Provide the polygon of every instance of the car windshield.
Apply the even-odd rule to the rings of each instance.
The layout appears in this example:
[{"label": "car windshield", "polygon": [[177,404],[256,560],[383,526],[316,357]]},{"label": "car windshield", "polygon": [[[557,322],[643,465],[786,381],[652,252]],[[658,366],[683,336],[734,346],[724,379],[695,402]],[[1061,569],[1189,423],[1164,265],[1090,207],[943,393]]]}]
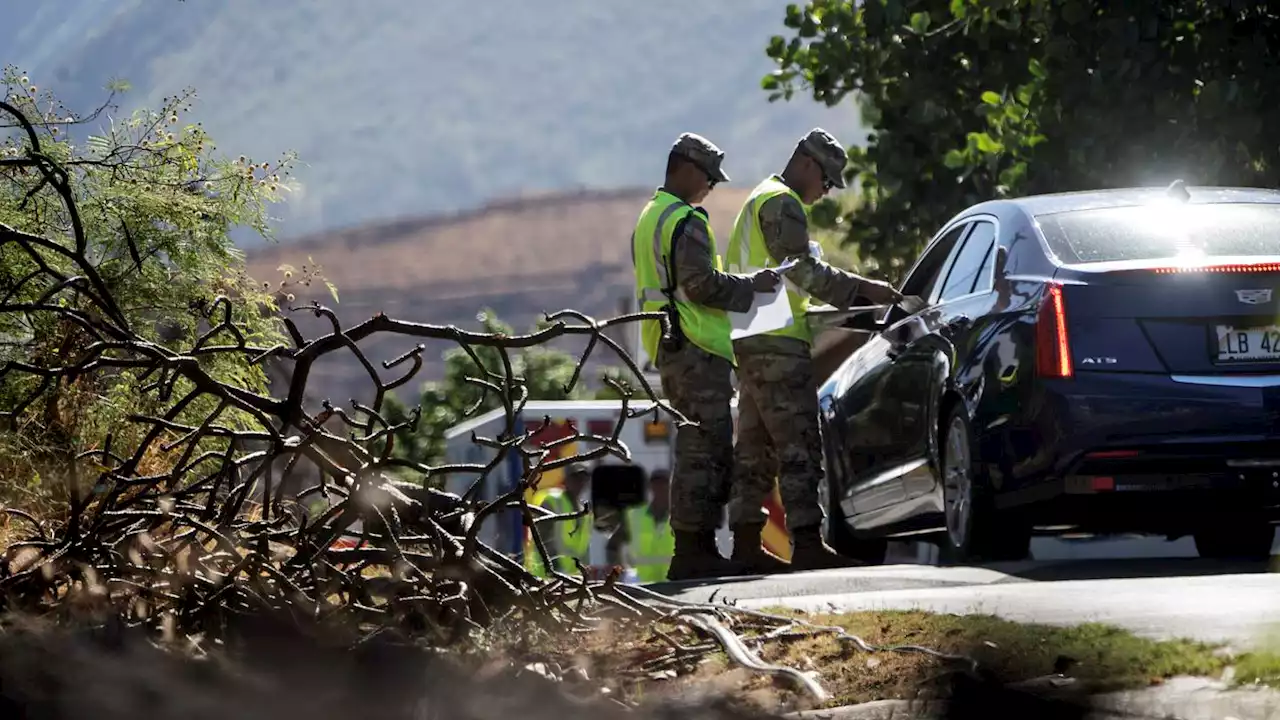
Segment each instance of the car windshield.
[{"label": "car windshield", "polygon": [[1061,212],[1036,217],[1050,248],[1065,264],[1173,259],[1221,256],[1261,256],[1280,255],[1280,204],[1224,203],[1220,204],[1158,204]]}]

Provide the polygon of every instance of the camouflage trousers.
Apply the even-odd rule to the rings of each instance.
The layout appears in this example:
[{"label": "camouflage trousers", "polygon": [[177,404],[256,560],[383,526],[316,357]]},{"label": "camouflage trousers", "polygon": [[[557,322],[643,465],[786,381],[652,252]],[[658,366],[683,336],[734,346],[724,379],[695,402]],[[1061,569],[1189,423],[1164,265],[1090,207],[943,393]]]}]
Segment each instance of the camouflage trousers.
[{"label": "camouflage trousers", "polygon": [[670,487],[671,529],[691,532],[713,530],[720,526],[732,479],[732,449],[733,437],[731,363],[686,341],[681,349],[672,352],[660,347],[657,363],[664,395],[676,410],[699,425],[679,427],[676,432],[674,465]]},{"label": "camouflage trousers", "polygon": [[735,341],[739,379],[738,428],[734,451],[732,493],[728,508],[730,526],[764,524],[767,519],[761,507],[773,489],[776,478],[789,530],[821,524],[824,517],[818,494],[818,486],[822,473],[822,444],[816,386],[810,346],[800,340],[770,336],[754,336]]}]

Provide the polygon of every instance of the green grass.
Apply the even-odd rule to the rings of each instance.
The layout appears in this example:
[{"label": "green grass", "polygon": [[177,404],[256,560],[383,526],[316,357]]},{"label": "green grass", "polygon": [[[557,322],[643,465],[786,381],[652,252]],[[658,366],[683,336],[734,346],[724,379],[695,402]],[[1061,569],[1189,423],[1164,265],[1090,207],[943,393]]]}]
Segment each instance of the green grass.
[{"label": "green grass", "polygon": [[[1230,656],[1219,645],[1188,640],[1158,641],[1139,637],[1123,629],[1095,622],[1065,627],[1017,623],[986,615],[952,615],[910,611],[879,611],[850,613],[801,615],[806,621],[824,625],[837,625],[875,645],[919,644],[947,652],[968,655],[1005,683],[1052,674],[1061,657],[1072,661],[1065,674],[1075,678],[1093,693],[1144,687],[1181,675],[1218,678],[1230,666],[1234,667],[1234,683],[1280,686],[1280,654],[1259,652]],[[921,681],[946,669],[946,664],[926,655],[911,653],[863,653],[827,634],[790,642],[769,644],[764,652],[767,660],[798,666],[814,666],[821,673],[819,680],[834,697],[832,706],[879,699],[912,697]],[[795,611],[774,611],[795,616]]]}]

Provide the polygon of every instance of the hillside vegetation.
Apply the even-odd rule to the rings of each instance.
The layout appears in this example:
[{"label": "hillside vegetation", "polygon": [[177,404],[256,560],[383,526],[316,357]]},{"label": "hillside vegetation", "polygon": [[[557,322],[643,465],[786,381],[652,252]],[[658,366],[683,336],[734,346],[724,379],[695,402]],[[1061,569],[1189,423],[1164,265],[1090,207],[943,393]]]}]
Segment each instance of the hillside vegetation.
[{"label": "hillside vegetation", "polygon": [[679,131],[694,130],[711,137],[730,154],[726,167],[737,185],[749,187],[760,175],[780,166],[799,134],[820,123],[853,143],[858,126],[852,104],[832,111],[815,103],[769,103],[759,80],[773,65],[763,50],[771,35],[782,32],[786,3],[781,0],[652,0],[642,3],[595,3],[578,0],[493,0],[489,2],[374,0],[363,2],[139,2],[135,0],[42,0],[37,3],[7,3],[0,11],[0,48],[38,81],[56,85],[69,106],[86,109],[101,101],[104,83],[116,76],[133,84],[120,109],[159,105],[161,98],[193,85],[200,95],[195,112],[223,147],[265,158],[295,149],[303,162],[296,175],[301,185],[281,210],[281,238],[394,217],[417,216],[477,207],[489,200],[532,192],[653,185],[661,172],[665,148]]}]

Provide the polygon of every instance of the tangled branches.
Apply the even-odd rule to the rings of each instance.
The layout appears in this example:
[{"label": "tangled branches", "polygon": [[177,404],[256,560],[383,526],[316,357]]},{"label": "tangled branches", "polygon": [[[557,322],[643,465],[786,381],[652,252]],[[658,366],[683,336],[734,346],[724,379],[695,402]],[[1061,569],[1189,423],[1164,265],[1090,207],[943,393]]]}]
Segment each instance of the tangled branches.
[{"label": "tangled branches", "polygon": [[[329,320],[332,331],[305,339],[290,318],[282,319],[290,342],[256,343],[243,321],[246,299],[223,293],[201,306],[201,332],[183,344],[155,339],[121,308],[92,251],[65,168],[42,150],[39,136],[17,107],[1,103],[28,135],[26,153],[4,159],[4,167],[32,170],[62,198],[67,238],[49,238],[0,224],[0,244],[11,266],[29,270],[3,287],[0,317],[22,319],[22,326],[52,328],[67,338],[56,355],[9,359],[0,370],[0,382],[21,391],[0,417],[18,424],[30,408],[87,379],[132,384],[160,410],[126,418],[142,428],[138,441],[122,447],[114,433],[67,465],[68,518],[56,525],[14,508],[7,511],[28,522],[32,535],[13,544],[0,588],[11,604],[49,608],[65,600],[74,585],[95,589],[115,607],[128,606],[140,622],[163,618],[181,630],[216,631],[224,613],[290,607],[323,618],[337,615],[380,626],[391,616],[411,617],[445,637],[509,611],[565,610],[586,597],[585,583],[563,575],[543,584],[517,563],[478,540],[482,525],[502,511],[517,510],[535,530],[546,511],[526,504],[525,491],[540,475],[565,463],[610,453],[627,458],[617,432],[634,411],[624,412],[612,437],[583,435],[575,439],[591,448],[572,458],[549,459],[548,448],[528,448],[529,434],[514,431],[528,394],[511,369],[508,352],[567,335],[587,336],[585,359],[602,344],[635,372],[634,363],[604,330],[645,316],[599,321],[569,310],[552,315],[550,327],[533,334],[507,337],[397,320],[380,315],[344,330],[331,310],[318,304],[299,309]],[[488,464],[427,467],[392,455],[397,434],[412,431],[418,417],[393,425],[379,412],[386,393],[410,381],[422,366],[423,343],[377,368],[361,349],[361,342],[376,334],[451,341],[470,352],[483,345],[499,348],[505,365],[470,381],[499,399],[509,419],[501,435],[475,440],[497,451]],[[371,406],[305,408],[307,382],[315,362],[335,352],[351,352],[366,370],[377,391]],[[257,369],[269,361],[291,365],[290,381],[281,398],[225,379],[215,369],[234,365]],[[520,457],[523,481],[502,496],[488,502],[475,499],[483,477],[513,454]],[[288,498],[271,469],[278,460],[290,467],[303,459],[320,469],[320,482]],[[457,473],[476,475],[470,490],[458,496],[426,488],[425,480]],[[407,467],[425,481],[418,486],[393,479],[389,470]],[[356,531],[364,541],[359,548],[337,548],[334,541]],[[90,483],[78,477],[87,463],[100,469]],[[324,500],[316,513],[303,508],[314,496]],[[640,390],[653,393],[636,370]],[[672,410],[659,400],[652,412]]]},{"label": "tangled branches", "polygon": [[[601,331],[640,315],[599,322],[569,310],[552,316],[553,326],[531,335],[501,337],[377,316],[344,331],[330,309],[316,303],[305,309],[332,322],[331,333],[308,340],[285,318],[293,346],[252,346],[232,317],[233,299],[220,295],[205,311],[210,327],[181,352],[141,337],[116,310],[81,251],[0,225],[0,243],[17,245],[37,268],[8,294],[43,281],[45,288],[36,302],[0,303],[0,313],[51,313],[76,325],[86,342],[76,358],[57,367],[11,360],[0,371],[0,381],[20,374],[39,381],[5,416],[15,418],[56,386],[92,374],[131,369],[168,408],[163,414],[130,416],[148,429],[139,444],[126,450],[113,447],[112,437],[80,458],[103,466],[92,495],[82,494],[80,483],[69,480],[70,516],[57,531],[21,511],[9,509],[31,523],[35,536],[10,548],[37,552],[0,581],[0,589],[18,599],[57,602],[76,579],[101,578],[115,603],[123,591],[150,616],[170,614],[178,627],[208,629],[227,610],[302,608],[321,617],[340,612],[381,624],[388,614],[415,615],[437,628],[484,624],[494,616],[492,605],[540,612],[585,599],[586,585],[565,575],[542,584],[514,561],[479,541],[481,525],[501,510],[516,509],[533,525],[548,512],[526,504],[525,491],[541,474],[564,464],[610,453],[626,459],[628,450],[617,440],[624,421],[638,413],[624,411],[612,437],[581,435],[573,439],[595,447],[572,457],[549,460],[548,448],[528,448],[531,432],[515,433],[516,421],[526,400],[521,379],[496,370],[471,381],[500,398],[508,420],[504,434],[474,440],[497,450],[490,463],[430,467],[392,456],[397,433],[412,431],[415,418],[393,426],[379,412],[385,393],[411,380],[422,365],[423,344],[381,365],[398,376],[385,380],[358,344],[376,333],[451,340],[470,350],[476,346],[528,347],[562,335],[588,335],[588,352],[602,342],[634,369],[624,350]],[[303,408],[307,378],[316,360],[340,350],[355,354],[377,388],[375,402],[346,409],[327,403],[315,414]],[[292,362],[291,382],[284,397],[273,397],[220,381],[208,370],[206,358],[235,354],[253,366],[270,360]],[[271,465],[280,458],[291,465],[303,457],[322,470],[322,481],[291,500],[271,480]],[[481,479],[513,453],[519,455],[525,480],[494,501],[474,500]],[[428,478],[459,472],[478,476],[471,489],[459,496],[390,479],[388,471],[404,465]],[[172,460],[161,473],[140,474],[142,460],[154,452]],[[295,504],[316,495],[332,502],[315,518]],[[357,530],[365,542],[359,548],[334,548],[335,540]],[[214,407],[197,421],[183,419],[184,412],[200,401]],[[57,271],[46,255],[55,254],[75,265],[75,274]],[[238,427],[220,419],[231,410],[248,419]],[[346,428],[340,433],[325,426],[334,417]],[[377,586],[394,596],[374,599]],[[535,544],[547,559],[535,525]],[[654,410],[674,411],[658,400]]]},{"label": "tangled branches", "polygon": [[[201,652],[202,638],[221,639],[238,618],[266,613],[353,628],[364,638],[395,632],[432,647],[448,646],[505,622],[565,635],[596,626],[600,617],[674,626],[683,639],[655,629],[672,651],[645,662],[644,672],[663,671],[718,649],[752,671],[782,678],[822,700],[826,695],[810,676],[763,663],[730,627],[748,628],[760,638],[831,629],[803,628],[791,619],[672,602],[643,591],[553,571],[545,580],[481,540],[483,527],[505,513],[519,514],[545,567],[554,567],[541,536],[548,524],[581,517],[587,510],[560,516],[526,502],[526,494],[547,471],[608,454],[628,461],[629,449],[619,440],[624,423],[647,412],[688,422],[656,395],[627,353],[606,331],[661,314],[639,313],[601,321],[568,309],[550,315],[548,327],[526,335],[502,335],[393,319],[381,314],[344,329],[332,310],[318,303],[288,309],[327,320],[329,331],[308,339],[287,315],[279,319],[280,333],[262,329],[262,299],[228,290],[190,303],[197,321],[174,332],[157,333],[154,326],[172,319],[129,309],[115,290],[121,272],[147,273],[177,251],[142,251],[126,223],[120,226],[123,267],[88,234],[68,169],[43,148],[36,129],[15,105],[0,103],[26,135],[25,152],[0,158],[0,170],[17,170],[37,178],[29,195],[52,189],[62,210],[41,220],[56,233],[31,232],[0,222],[0,328],[29,328],[24,354],[0,355],[0,384],[9,394],[0,415],[15,431],[35,413],[55,416],[69,393],[106,397],[128,387],[131,412],[97,444],[65,463],[66,517],[44,518],[17,508],[5,508],[27,531],[8,546],[0,577],[0,598],[6,610],[78,618],[87,610]],[[421,368],[427,339],[455,343],[471,356],[480,372],[467,381],[501,405],[505,421],[496,436],[471,439],[494,452],[486,463],[429,466],[396,455],[396,439],[414,431],[421,407],[404,422],[390,422],[381,410],[387,393],[410,382]],[[517,429],[529,392],[513,370],[511,352],[566,336],[583,337],[586,346],[570,386],[593,353],[603,348],[630,372],[635,384],[607,380],[624,399],[611,435],[581,433],[537,446],[529,441],[543,428]],[[371,404],[309,406],[308,381],[317,362],[336,353],[351,353],[364,368],[375,391]],[[273,468],[306,462],[320,471],[315,484],[294,493],[276,479]],[[494,499],[480,499],[482,482],[494,469],[515,460],[521,479]],[[411,349],[379,363],[368,357],[361,344],[376,336],[402,339]],[[274,395],[261,379],[267,363],[288,367],[288,384]],[[475,476],[466,490],[455,495],[431,487],[450,475]],[[475,350],[496,349],[502,367],[485,367]],[[553,450],[573,442],[586,449],[570,457],[553,457]],[[363,541],[357,547],[340,547],[338,539],[355,535]],[[180,154],[181,173],[199,169]]]}]

